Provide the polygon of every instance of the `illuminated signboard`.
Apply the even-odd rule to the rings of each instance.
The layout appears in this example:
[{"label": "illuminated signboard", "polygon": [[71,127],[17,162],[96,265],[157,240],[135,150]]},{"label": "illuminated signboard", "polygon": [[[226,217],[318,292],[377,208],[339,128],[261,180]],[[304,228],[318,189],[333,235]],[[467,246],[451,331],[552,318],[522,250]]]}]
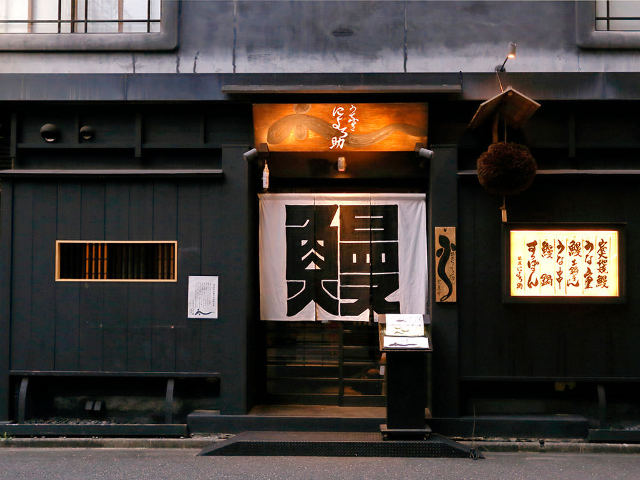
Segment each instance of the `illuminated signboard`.
[{"label": "illuminated signboard", "polygon": [[349,151],[414,151],[416,143],[427,144],[427,105],[414,103],[365,104],[364,103],[341,103],[311,104],[257,104],[253,105],[255,144],[267,144],[270,151],[290,152]]},{"label": "illuminated signboard", "polygon": [[620,267],[620,229],[537,229],[522,227],[509,230],[509,263],[508,280],[509,296],[514,297],[573,297],[616,298],[621,296]]}]

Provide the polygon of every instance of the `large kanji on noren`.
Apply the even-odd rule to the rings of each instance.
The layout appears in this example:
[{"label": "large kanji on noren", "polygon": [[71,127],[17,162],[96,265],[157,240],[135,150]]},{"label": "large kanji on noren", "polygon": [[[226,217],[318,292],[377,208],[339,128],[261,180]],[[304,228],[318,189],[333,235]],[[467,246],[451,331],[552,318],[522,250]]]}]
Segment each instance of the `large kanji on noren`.
[{"label": "large kanji on noren", "polygon": [[383,313],[425,313],[427,300],[426,211],[424,194],[265,194],[260,196],[260,292],[261,319],[266,320],[341,320],[364,321]]}]

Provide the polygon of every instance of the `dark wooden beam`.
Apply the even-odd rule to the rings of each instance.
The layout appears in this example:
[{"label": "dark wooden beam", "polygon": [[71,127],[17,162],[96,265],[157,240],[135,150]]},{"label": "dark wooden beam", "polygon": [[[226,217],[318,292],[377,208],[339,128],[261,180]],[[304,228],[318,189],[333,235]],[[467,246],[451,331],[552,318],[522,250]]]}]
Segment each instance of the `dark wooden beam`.
[{"label": "dark wooden beam", "polygon": [[[456,417],[460,414],[459,371],[459,332],[458,303],[439,303],[435,301],[435,295],[431,294],[431,313],[433,348],[433,359],[431,372],[432,380],[432,401],[433,415],[441,417]],[[435,245],[434,230],[435,226],[446,227],[458,227],[458,180],[456,176],[457,166],[457,147],[454,145],[432,146],[434,154],[430,162],[429,197],[429,240],[428,245]],[[430,255],[430,284],[435,285],[436,260]]]},{"label": "dark wooden beam", "polygon": [[0,421],[9,420],[10,389],[9,380],[10,356],[11,297],[12,246],[13,186],[12,182],[4,180],[2,184],[2,200],[0,204],[0,329],[0,337]]}]

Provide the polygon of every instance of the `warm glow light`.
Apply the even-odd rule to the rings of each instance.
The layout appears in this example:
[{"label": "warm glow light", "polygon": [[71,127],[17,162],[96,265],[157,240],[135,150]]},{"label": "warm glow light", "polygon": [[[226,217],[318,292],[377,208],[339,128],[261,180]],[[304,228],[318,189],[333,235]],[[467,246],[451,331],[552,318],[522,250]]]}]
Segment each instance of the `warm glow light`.
[{"label": "warm glow light", "polygon": [[428,117],[428,106],[423,103],[346,103],[300,104],[257,104],[253,105],[254,131],[255,144],[267,144],[270,152],[332,152],[339,153],[351,151],[414,151],[416,143],[427,145]]},{"label": "warm glow light", "polygon": [[615,230],[510,230],[510,295],[524,297],[619,297],[619,233]]},{"label": "warm glow light", "polygon": [[512,41],[509,45],[509,51],[507,57],[507,58],[512,59],[516,58],[516,50],[517,44],[513,42]]}]

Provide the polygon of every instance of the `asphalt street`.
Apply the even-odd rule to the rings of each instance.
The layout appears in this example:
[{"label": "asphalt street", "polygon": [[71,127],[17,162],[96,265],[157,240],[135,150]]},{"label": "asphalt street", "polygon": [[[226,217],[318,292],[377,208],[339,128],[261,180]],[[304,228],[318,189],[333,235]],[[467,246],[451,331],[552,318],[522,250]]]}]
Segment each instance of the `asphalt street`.
[{"label": "asphalt street", "polygon": [[552,480],[567,479],[583,480],[590,479],[640,479],[640,454],[560,454],[526,453],[487,453],[485,460],[455,459],[296,457],[197,457],[198,449],[74,449],[5,448],[0,450],[0,479],[15,480],[71,480],[134,479],[138,480],[175,479],[214,479],[218,480],[233,479],[365,479],[369,480],[410,479],[467,479]]}]

